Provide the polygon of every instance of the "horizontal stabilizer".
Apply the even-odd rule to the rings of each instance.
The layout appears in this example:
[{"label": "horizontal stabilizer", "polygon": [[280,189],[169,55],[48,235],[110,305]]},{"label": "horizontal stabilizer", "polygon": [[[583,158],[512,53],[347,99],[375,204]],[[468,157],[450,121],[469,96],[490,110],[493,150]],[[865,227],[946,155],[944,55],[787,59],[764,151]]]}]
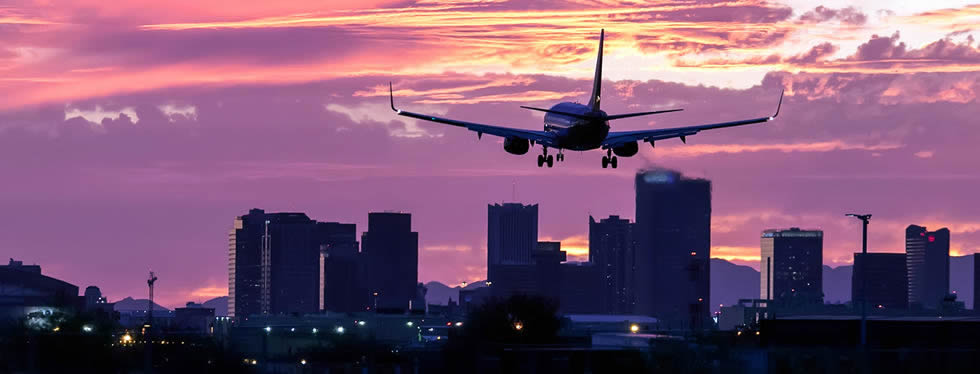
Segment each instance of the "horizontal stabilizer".
[{"label": "horizontal stabilizer", "polygon": [[583,119],[592,118],[587,116],[580,114],[565,112],[555,110],[539,108],[532,107],[526,106],[520,106],[521,108],[538,111],[568,116]]},{"label": "horizontal stabilizer", "polygon": [[607,120],[611,120],[641,116],[657,114],[673,112],[681,111],[684,109],[673,109],[669,110],[665,110],[646,112],[630,113],[624,114],[608,115],[606,118]]}]

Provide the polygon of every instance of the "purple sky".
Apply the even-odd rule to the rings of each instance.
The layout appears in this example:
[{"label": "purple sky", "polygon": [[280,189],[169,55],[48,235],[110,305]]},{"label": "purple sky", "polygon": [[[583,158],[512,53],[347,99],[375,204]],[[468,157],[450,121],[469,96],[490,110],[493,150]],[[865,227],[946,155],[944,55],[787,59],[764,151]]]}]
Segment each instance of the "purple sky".
[{"label": "purple sky", "polygon": [[[677,126],[771,115],[781,89],[787,94],[779,119],[764,125],[714,131],[641,149],[640,156],[621,160],[619,170],[600,169],[601,152],[568,152],[566,161],[552,169],[537,169],[532,155],[506,155],[498,139],[436,124],[407,121],[388,110],[386,82],[394,81],[398,105],[410,110],[530,129],[540,129],[541,116],[517,105],[546,106],[560,100],[586,99],[597,28],[548,4],[445,5],[487,17],[486,24],[466,25],[432,2],[386,4],[374,14],[364,10],[301,17],[308,5],[267,9],[257,5],[226,16],[205,11],[192,18],[183,1],[174,2],[175,11],[127,19],[136,10],[100,8],[97,2],[59,13],[28,1],[0,8],[0,90],[7,99],[0,107],[0,204],[6,213],[0,223],[1,250],[6,256],[42,265],[44,272],[83,287],[97,284],[111,300],[145,295],[145,276],[151,268],[160,276],[156,297],[167,307],[227,293],[227,235],[235,216],[255,207],[273,211],[303,211],[316,220],[350,222],[365,230],[368,211],[397,210],[413,213],[413,226],[420,234],[420,280],[455,284],[485,277],[486,204],[512,200],[540,204],[541,239],[559,239],[577,260],[585,255],[588,215],[634,217],[632,176],[637,169],[656,165],[711,179],[714,183],[712,255],[757,267],[759,234],[763,229],[795,226],[825,229],[825,264],[847,264],[860,244],[860,224],[843,213],[872,212],[871,251],[903,252],[903,229],[911,223],[952,229],[952,254],[980,252],[978,141],[980,137],[980,52],[970,26],[978,6],[892,14],[880,10],[762,3],[731,9],[649,10],[606,18],[607,50],[604,110],[610,113],[679,107],[685,112],[617,121],[614,130]],[[562,27],[496,22],[516,13],[554,17]],[[303,21],[296,26],[269,26],[269,16]],[[404,16],[397,26],[379,22],[394,13]],[[523,50],[530,28],[541,40]],[[942,28],[921,25],[936,18],[950,21]],[[689,19],[690,25],[654,25],[673,19]],[[587,0],[572,11],[598,9]]]}]

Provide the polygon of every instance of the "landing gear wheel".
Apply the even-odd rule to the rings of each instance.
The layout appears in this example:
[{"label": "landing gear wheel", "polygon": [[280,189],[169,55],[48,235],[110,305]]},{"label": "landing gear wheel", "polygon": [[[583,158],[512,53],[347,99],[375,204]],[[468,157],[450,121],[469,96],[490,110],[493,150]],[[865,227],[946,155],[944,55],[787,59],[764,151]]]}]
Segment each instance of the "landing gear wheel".
[{"label": "landing gear wheel", "polygon": [[610,162],[610,166],[615,169],[616,168],[617,168],[618,161],[618,157],[614,156],[613,156]]},{"label": "landing gear wheel", "polygon": [[544,156],[542,155],[538,155],[537,158],[537,164],[539,168],[542,167],[545,162]]},{"label": "landing gear wheel", "polygon": [[556,161],[563,162],[564,160],[564,155],[563,153],[559,153],[556,158]]},{"label": "landing gear wheel", "polygon": [[554,160],[553,156],[549,155],[546,160],[547,165],[549,168],[553,167],[553,164]]},{"label": "landing gear wheel", "polygon": [[610,160],[608,157],[604,156],[603,155],[602,162],[602,168],[606,168],[609,166]]}]

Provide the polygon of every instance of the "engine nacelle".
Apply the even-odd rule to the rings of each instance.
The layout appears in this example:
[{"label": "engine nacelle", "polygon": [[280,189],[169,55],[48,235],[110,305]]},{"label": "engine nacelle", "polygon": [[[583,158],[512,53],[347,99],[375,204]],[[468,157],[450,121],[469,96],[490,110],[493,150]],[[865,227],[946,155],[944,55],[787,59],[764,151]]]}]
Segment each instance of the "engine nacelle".
[{"label": "engine nacelle", "polygon": [[529,141],[526,139],[514,137],[509,137],[504,139],[504,149],[509,153],[517,155],[521,155],[525,154],[529,151],[530,147]]},{"label": "engine nacelle", "polygon": [[638,153],[638,146],[637,142],[630,142],[622,145],[618,147],[613,148],[613,153],[619,156],[626,157],[630,157]]}]

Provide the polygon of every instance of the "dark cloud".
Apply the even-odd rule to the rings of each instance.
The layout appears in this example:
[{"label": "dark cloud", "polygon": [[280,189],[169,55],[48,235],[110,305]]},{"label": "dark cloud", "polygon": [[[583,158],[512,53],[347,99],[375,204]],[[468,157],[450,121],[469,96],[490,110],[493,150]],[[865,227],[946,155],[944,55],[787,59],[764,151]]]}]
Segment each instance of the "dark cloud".
[{"label": "dark cloud", "polygon": [[785,59],[785,61],[793,64],[802,65],[813,64],[820,60],[821,60],[836,52],[839,48],[831,43],[825,42],[812,47],[808,52]]},{"label": "dark cloud", "polygon": [[805,23],[817,23],[835,20],[847,25],[857,26],[864,25],[867,21],[867,16],[863,13],[854,7],[849,7],[838,9],[827,8],[823,6],[819,6],[807,12],[800,16],[799,20]]}]

